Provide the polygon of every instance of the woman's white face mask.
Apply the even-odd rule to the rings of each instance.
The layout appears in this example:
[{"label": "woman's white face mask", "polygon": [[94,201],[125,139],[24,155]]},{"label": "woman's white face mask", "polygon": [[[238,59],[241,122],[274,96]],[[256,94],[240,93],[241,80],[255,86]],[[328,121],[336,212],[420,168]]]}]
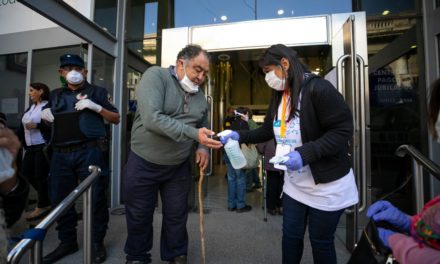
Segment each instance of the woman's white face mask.
[{"label": "woman's white face mask", "polygon": [[273,89],[277,91],[283,91],[284,89],[284,79],[279,78],[275,73],[275,69],[271,71],[266,73],[265,78],[265,80],[269,86]]}]

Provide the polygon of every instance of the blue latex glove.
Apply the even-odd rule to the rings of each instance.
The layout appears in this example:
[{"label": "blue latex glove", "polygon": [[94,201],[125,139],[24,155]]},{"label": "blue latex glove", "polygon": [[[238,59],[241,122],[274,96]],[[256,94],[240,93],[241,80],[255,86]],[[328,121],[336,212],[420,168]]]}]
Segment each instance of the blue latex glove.
[{"label": "blue latex glove", "polygon": [[217,135],[224,146],[227,142],[230,137],[232,139],[238,141],[240,137],[239,138],[239,134],[235,131],[231,130],[225,130],[221,132],[217,134]]},{"label": "blue latex glove", "polygon": [[404,231],[409,232],[410,228],[410,218],[406,214],[402,212],[391,204],[390,202],[381,200],[376,202],[370,206],[367,212],[367,216],[371,218],[375,221],[385,221]]},{"label": "blue latex glove", "polygon": [[384,245],[389,248],[390,248],[388,241],[389,241],[389,237],[394,234],[396,233],[392,231],[387,229],[381,228],[377,228],[378,230],[379,237]]},{"label": "blue latex glove", "polygon": [[303,167],[303,161],[301,156],[299,152],[298,151],[294,151],[284,156],[290,157],[289,158],[287,161],[279,163],[281,164],[279,165],[284,165],[290,170],[297,170]]}]

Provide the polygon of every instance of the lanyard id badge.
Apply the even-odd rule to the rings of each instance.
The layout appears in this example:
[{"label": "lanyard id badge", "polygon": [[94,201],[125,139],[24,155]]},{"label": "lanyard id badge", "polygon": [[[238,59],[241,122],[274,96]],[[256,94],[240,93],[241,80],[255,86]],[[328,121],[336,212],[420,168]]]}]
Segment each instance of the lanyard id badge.
[{"label": "lanyard id badge", "polygon": [[[285,144],[277,144],[276,149],[275,156],[284,156],[290,153],[290,146]],[[274,167],[281,170],[287,171],[287,167],[285,165],[275,164],[274,163]]]}]

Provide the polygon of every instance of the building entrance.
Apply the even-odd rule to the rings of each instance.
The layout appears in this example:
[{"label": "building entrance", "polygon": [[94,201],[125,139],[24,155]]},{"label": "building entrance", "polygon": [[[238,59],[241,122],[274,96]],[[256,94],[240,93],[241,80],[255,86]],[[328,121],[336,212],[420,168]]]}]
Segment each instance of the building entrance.
[{"label": "building entrance", "polygon": [[[270,92],[257,65],[258,59],[264,49],[274,44],[281,43],[295,49],[311,70],[331,81],[344,96],[353,113],[355,126],[355,134],[351,143],[352,149],[350,154],[353,160],[353,166],[361,196],[359,205],[347,211],[341,222],[341,236],[350,250],[357,240],[358,220],[358,211],[364,211],[369,201],[368,187],[369,183],[369,148],[367,142],[369,136],[368,99],[365,95],[367,64],[366,22],[364,13],[346,13],[321,16],[249,21],[234,23],[167,29],[163,31],[162,52],[162,66],[174,65],[176,53],[187,44],[199,44],[212,55],[212,66],[210,70],[210,80],[204,89],[211,105],[211,126],[216,131],[223,130],[223,120],[228,106],[246,106],[254,112],[254,120],[258,122],[264,116],[270,97]],[[221,162],[220,153],[214,153],[212,163],[217,164]]]}]

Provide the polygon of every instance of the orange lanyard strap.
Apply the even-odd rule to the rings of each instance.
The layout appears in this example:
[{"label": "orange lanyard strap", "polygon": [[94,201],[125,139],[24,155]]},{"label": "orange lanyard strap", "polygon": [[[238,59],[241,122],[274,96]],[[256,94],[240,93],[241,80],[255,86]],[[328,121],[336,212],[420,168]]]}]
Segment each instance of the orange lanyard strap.
[{"label": "orange lanyard strap", "polygon": [[282,111],[281,118],[280,135],[280,136],[282,140],[285,136],[286,128],[286,117],[287,99],[287,93],[288,92],[284,91],[282,99]]}]

